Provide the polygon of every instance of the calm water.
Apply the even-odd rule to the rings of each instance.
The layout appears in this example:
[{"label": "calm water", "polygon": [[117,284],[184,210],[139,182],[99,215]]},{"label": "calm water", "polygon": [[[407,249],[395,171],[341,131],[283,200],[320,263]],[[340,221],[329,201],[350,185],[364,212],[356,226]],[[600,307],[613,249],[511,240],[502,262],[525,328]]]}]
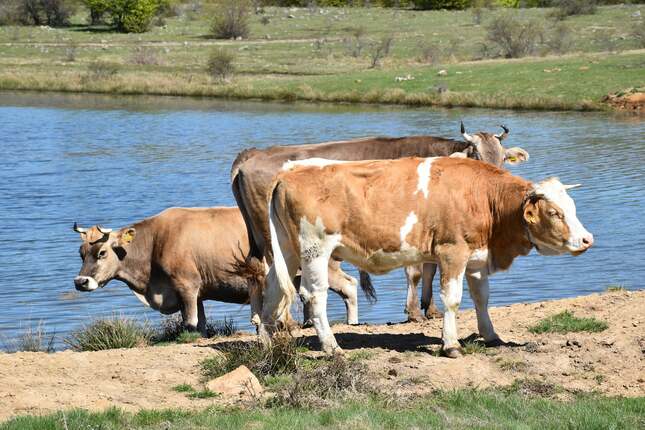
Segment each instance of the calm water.
[{"label": "calm water", "polygon": [[[143,306],[124,284],[114,281],[95,293],[76,293],[72,281],[81,266],[77,251],[81,240],[71,229],[74,220],[85,227],[98,223],[116,229],[172,206],[235,205],[229,183],[229,167],[236,154],[244,148],[343,139],[371,135],[431,134],[458,137],[458,120],[463,118],[470,130],[489,129],[502,122],[512,129],[507,146],[521,146],[530,152],[530,162],[513,169],[515,173],[536,180],[557,174],[565,183],[582,183],[584,187],[572,192],[581,220],[595,236],[596,246],[580,257],[542,257],[535,254],[517,260],[510,272],[497,274],[491,280],[492,306],[581,295],[605,290],[608,284],[622,284],[629,289],[642,289],[645,272],[645,223],[641,220],[645,211],[645,122],[630,117],[583,113],[535,113],[481,110],[444,110],[271,104],[159,98],[0,94],[0,137],[3,164],[0,175],[0,346],[9,344],[18,331],[42,322],[48,331],[56,333],[58,347],[66,334],[92,319],[117,313],[156,322],[160,315]],[[405,281],[401,270],[375,278],[379,301],[373,306],[360,299],[360,320],[366,323],[404,320]],[[208,302],[207,312],[212,318],[233,317],[241,328],[248,329],[249,307]],[[343,303],[332,293],[329,319],[342,320],[345,313]],[[463,307],[472,307],[466,293]]]}]

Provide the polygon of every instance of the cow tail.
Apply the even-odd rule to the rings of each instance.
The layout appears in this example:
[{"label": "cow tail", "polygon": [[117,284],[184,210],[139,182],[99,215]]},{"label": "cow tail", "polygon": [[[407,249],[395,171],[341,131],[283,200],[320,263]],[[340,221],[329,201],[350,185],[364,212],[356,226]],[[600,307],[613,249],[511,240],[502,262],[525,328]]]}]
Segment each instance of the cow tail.
[{"label": "cow tail", "polygon": [[280,219],[276,210],[275,203],[280,185],[279,181],[273,189],[271,200],[269,206],[269,224],[271,239],[271,245],[273,253],[273,263],[270,268],[267,278],[267,285],[264,296],[264,303],[265,309],[262,313],[266,316],[270,316],[273,322],[279,321],[283,322],[287,321],[289,315],[289,311],[297,292],[292,282],[284,255],[283,250],[290,246],[288,236]]},{"label": "cow tail", "polygon": [[376,293],[372,283],[370,275],[366,272],[362,270],[359,270],[360,280],[360,285],[366,298],[369,303],[376,303],[377,299]]}]

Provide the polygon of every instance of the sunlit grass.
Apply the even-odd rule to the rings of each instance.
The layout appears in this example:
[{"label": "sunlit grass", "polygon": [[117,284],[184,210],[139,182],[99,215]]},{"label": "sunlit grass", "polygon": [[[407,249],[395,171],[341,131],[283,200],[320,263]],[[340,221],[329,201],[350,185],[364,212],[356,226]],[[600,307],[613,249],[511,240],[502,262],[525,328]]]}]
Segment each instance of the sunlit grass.
[{"label": "sunlit grass", "polygon": [[538,334],[543,333],[558,333],[581,332],[600,332],[605,330],[609,327],[606,322],[598,320],[594,318],[582,318],[576,317],[569,311],[565,311],[544,319],[537,324],[527,329],[532,333]]}]

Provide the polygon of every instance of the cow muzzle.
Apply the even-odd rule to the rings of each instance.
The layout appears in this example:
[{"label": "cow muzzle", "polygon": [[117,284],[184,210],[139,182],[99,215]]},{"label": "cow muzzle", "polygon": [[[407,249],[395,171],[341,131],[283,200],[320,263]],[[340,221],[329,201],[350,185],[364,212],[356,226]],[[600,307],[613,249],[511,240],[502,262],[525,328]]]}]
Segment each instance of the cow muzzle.
[{"label": "cow muzzle", "polygon": [[571,255],[577,256],[583,253],[589,249],[593,245],[594,241],[593,234],[589,233],[582,237],[580,241],[580,245],[575,250],[571,251]]},{"label": "cow muzzle", "polygon": [[94,278],[86,276],[78,276],[74,279],[74,283],[76,290],[81,291],[91,291],[96,290],[99,286],[98,282]]}]

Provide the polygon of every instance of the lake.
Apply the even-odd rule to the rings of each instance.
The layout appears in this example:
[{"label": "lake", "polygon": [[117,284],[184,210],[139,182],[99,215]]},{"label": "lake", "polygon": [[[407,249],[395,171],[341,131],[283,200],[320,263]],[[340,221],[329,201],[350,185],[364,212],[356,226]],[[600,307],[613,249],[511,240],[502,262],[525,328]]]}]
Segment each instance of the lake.
[{"label": "lake", "polygon": [[[78,293],[72,284],[81,264],[78,252],[80,237],[71,230],[75,220],[84,227],[99,223],[110,228],[119,228],[172,206],[235,206],[229,183],[230,166],[237,153],[248,147],[320,142],[374,135],[396,136],[422,134],[459,138],[459,120],[463,119],[469,131],[484,130],[498,132],[497,124],[505,124],[512,130],[505,146],[520,146],[530,152],[530,161],[511,170],[533,181],[556,175],[565,183],[583,183],[582,187],[571,192],[581,221],[595,235],[595,247],[581,256],[542,257],[535,253],[517,259],[511,270],[491,277],[491,306],[584,295],[605,290],[612,283],[631,289],[642,289],[645,275],[645,122],[636,117],[606,113],[532,112],[472,109],[418,109],[390,107],[262,103],[164,97],[121,97],[17,93],[0,93],[0,138],[4,164],[0,172],[0,300],[4,306],[0,314],[0,348],[7,348],[22,330],[39,324],[56,337],[56,347],[64,347],[63,337],[94,319],[119,314],[157,323],[161,316],[140,303],[124,284],[115,281],[92,293]],[[361,322],[376,323],[405,320],[406,285],[402,269],[374,279],[379,301],[371,305],[360,295],[359,313]],[[249,330],[249,307],[207,301],[207,313],[211,319],[234,318],[239,328]],[[343,320],[346,313],[341,299],[330,293],[329,320]],[[465,292],[462,309],[473,305]]]}]

